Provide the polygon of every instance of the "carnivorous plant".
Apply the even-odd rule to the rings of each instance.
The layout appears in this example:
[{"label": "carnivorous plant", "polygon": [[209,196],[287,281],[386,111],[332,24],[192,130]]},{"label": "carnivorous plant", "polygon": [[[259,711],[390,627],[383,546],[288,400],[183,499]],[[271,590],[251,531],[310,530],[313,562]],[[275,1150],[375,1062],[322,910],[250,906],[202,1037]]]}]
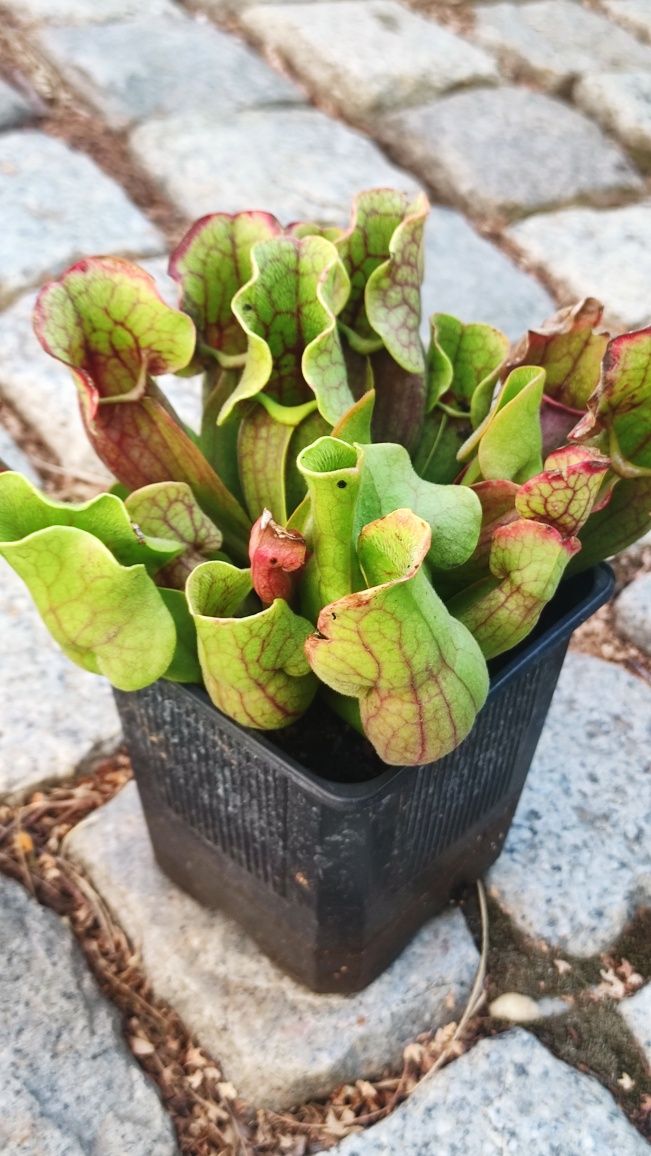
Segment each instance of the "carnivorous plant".
[{"label": "carnivorous plant", "polygon": [[[651,526],[651,328],[610,338],[600,327],[603,308],[593,298],[561,311],[513,347],[497,329],[434,312],[426,345],[421,336],[423,234],[428,208],[425,196],[375,188],[357,196],[348,226],[334,229],[309,222],[284,226],[267,212],[215,213],[196,222],[171,256],[170,273],[180,292],[178,309],[164,303],[151,276],[128,261],[107,256],[84,259],[40,290],[34,325],[43,349],[71,369],[85,427],[94,449],[117,480],[114,489],[77,505],[54,501],[13,471],[0,474],[0,553],[27,584],[47,628],[71,660],[125,690],[137,690],[160,678],[203,684],[217,707],[248,728],[276,729],[298,720],[316,696],[364,733],[387,764],[420,764],[443,757],[466,737],[488,693],[490,661],[527,637],[564,576],[623,548]],[[169,373],[203,376],[203,420],[199,431],[184,427],[156,379]]]}]

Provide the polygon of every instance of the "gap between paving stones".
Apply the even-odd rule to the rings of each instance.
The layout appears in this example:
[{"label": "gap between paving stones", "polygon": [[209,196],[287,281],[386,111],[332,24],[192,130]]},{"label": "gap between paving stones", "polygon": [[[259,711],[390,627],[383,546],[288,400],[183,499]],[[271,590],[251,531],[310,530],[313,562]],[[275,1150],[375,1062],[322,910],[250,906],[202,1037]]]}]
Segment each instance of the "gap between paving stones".
[{"label": "gap between paving stones", "polygon": [[[191,13],[202,12],[217,28],[235,35],[261,55],[270,65],[303,89],[310,104],[330,117],[366,134],[386,158],[399,166],[424,186],[435,207],[443,202],[432,193],[422,176],[407,164],[400,164],[390,146],[377,140],[366,120],[346,118],[336,106],[325,97],[308,89],[306,83],[276,51],[263,44],[244,27],[232,12],[217,11],[205,0],[178,0],[179,6]],[[521,270],[548,291],[553,301],[563,305],[567,298],[545,270],[528,261],[520,251],[493,221],[473,215],[453,204],[470,223],[476,233],[491,243]],[[446,7],[432,9],[426,0],[422,3],[407,0],[406,6],[420,13],[435,15],[438,23],[463,35],[465,29],[464,22],[456,10],[452,11]],[[474,86],[470,85],[454,91],[471,91]],[[464,6],[467,0],[458,0]]]},{"label": "gap between paving stones", "polygon": [[[81,114],[71,114],[69,110],[72,104],[84,103],[69,91],[64,82],[65,98],[58,114],[46,121],[43,127],[55,135],[61,135],[71,144],[88,152],[96,161],[121,182],[134,201],[147,212],[151,220],[159,224],[169,237],[177,238],[182,226],[182,215],[166,199],[151,177],[140,170],[138,164],[129,153],[124,134],[112,133],[104,124],[98,138],[96,129],[101,120],[86,110]],[[15,57],[16,44],[21,46],[18,55],[31,62],[28,70],[32,83],[46,100],[52,101],[56,75],[55,71],[35,53],[28,40],[28,28],[18,26],[14,18],[10,15],[0,41],[8,41]],[[476,231],[486,236],[511,257],[515,257],[519,266],[537,277],[549,289],[557,300],[561,295],[551,278],[525,261],[515,246],[488,222],[475,220]],[[215,19],[214,13],[208,13],[216,25],[232,32],[236,29],[241,39],[247,39],[231,18]],[[267,53],[267,57],[275,68],[280,68],[277,56]],[[192,12],[201,11],[200,6],[186,3],[183,7]],[[436,10],[435,14],[440,24],[447,23]],[[116,150],[119,155],[119,171],[116,172]],[[316,106],[324,107],[323,102],[315,101]],[[278,70],[289,74],[284,66]],[[452,22],[459,17],[450,16]]]},{"label": "gap between paving stones", "polygon": [[[127,191],[131,193],[131,194],[133,198],[133,193],[127,185]],[[148,203],[144,203],[146,204],[145,205],[141,206],[147,210],[148,208]],[[111,172],[111,176],[115,175],[113,171],[110,167],[109,170]],[[85,124],[87,128],[86,121],[84,121],[84,126]],[[106,133],[105,129],[104,128],[104,133]],[[75,104],[76,102],[76,96],[75,98]],[[95,160],[97,160],[97,157],[95,157]],[[503,238],[497,238],[501,240]],[[135,196],[133,199],[136,200]],[[86,114],[83,115],[86,116]],[[74,141],[71,142],[74,143]],[[138,203],[138,201],[135,202]],[[53,133],[56,134],[58,133]],[[80,101],[79,103],[81,103]],[[111,135],[110,133],[109,135]],[[158,223],[160,223],[159,221]],[[57,122],[58,124],[58,121]],[[154,219],[155,221],[155,218]]]},{"label": "gap between paving stones", "polygon": [[[463,211],[477,233],[491,242],[521,269],[541,284],[559,304],[565,304],[574,297],[565,291],[548,271],[535,262],[528,260],[520,248],[502,230],[502,223],[472,211],[471,207],[465,206]],[[183,6],[190,11],[203,11],[216,26],[236,34],[257,51],[272,65],[299,84],[304,85],[304,80],[296,75],[286,61],[279,59],[278,54],[259,42],[231,13],[217,12],[208,3],[201,7],[201,0],[183,0]],[[392,162],[401,163],[401,167],[422,182],[427,189],[428,184],[409,162],[402,163],[389,142],[377,140],[372,128],[364,119],[346,117],[323,95],[310,90],[309,97],[312,105],[330,116],[366,133]],[[441,9],[436,6],[416,2],[408,5],[421,14],[430,15],[441,25],[450,27],[461,35],[467,32],[468,17],[465,9]],[[603,132],[604,139],[621,147],[621,143],[611,133]],[[533,82],[521,84],[523,91],[541,91]],[[632,194],[617,198],[618,204],[635,200]],[[435,205],[441,198],[434,196],[430,187],[429,192]],[[455,90],[471,92],[477,85]],[[576,109],[571,103],[563,102],[567,108]],[[569,203],[579,205],[580,199]]]},{"label": "gap between paving stones", "polygon": [[[237,1099],[235,1089],[224,1081],[218,1062],[206,1054],[188,1032],[172,1008],[152,994],[151,987],[125,937],[91,883],[61,851],[62,840],[72,827],[112,798],[130,778],[128,759],[124,756],[105,762],[92,776],[48,792],[37,792],[29,802],[15,809],[0,805],[0,870],[23,884],[35,899],[67,918],[104,993],[118,1005],[125,1019],[125,1032],[133,1054],[158,1084],[162,1097],[173,1117],[182,1150],[195,1156],[210,1156],[217,1142],[221,1153],[287,1153],[299,1156],[314,1151],[348,1133],[350,1122],[370,1124],[388,1114],[412,1090],[426,1072],[466,1050],[476,1039],[480,1021],[470,1021],[465,1039],[451,1046],[455,1023],[439,1029],[434,1037],[423,1035],[406,1049],[403,1071],[372,1083],[365,1080],[338,1090],[323,1104],[305,1104],[292,1113],[258,1112]],[[295,1146],[279,1146],[290,1137],[296,1137]]]},{"label": "gap between paving stones", "polygon": [[[651,982],[651,910],[640,909],[608,951],[592,957],[575,957],[565,951],[527,937],[489,895],[488,899],[490,934],[486,987],[488,1006],[501,995],[514,992],[540,1002],[540,1018],[523,1025],[559,1059],[582,1071],[591,1073],[604,1085],[642,1134],[651,1140],[651,1073],[636,1039],[623,1021],[619,1009]],[[479,925],[476,899],[470,894],[464,904],[467,922],[475,935]],[[560,1000],[567,1004],[564,1012],[547,1006]],[[507,1030],[512,1024],[496,1019],[497,1030]]]},{"label": "gap between paving stones", "polygon": [[[209,1156],[217,1142],[221,1152],[257,1153],[286,1151],[300,1156],[348,1134],[351,1125],[371,1125],[391,1112],[450,1048],[454,1025],[439,1030],[433,1039],[423,1035],[406,1048],[401,1075],[349,1085],[335,1091],[324,1104],[308,1104],[291,1113],[258,1112],[256,1117],[224,1080],[219,1064],[193,1040],[172,1008],[156,997],[125,937],[92,885],[60,849],[67,831],[114,796],[130,778],[128,758],[121,756],[107,761],[91,776],[34,796],[19,808],[0,807],[0,870],[21,882],[35,899],[67,918],[104,993],[122,1010],[125,1033],[133,1054],[157,1084],[175,1125],[182,1151],[198,1156]],[[539,996],[542,990],[574,994],[574,1002],[565,1015],[544,1018],[528,1028],[559,1058],[599,1078],[642,1134],[651,1138],[651,1115],[641,1106],[651,1093],[651,1077],[645,1070],[638,1043],[617,1010],[618,999],[638,989],[630,980],[634,967],[651,968],[646,940],[651,912],[630,924],[607,956],[575,961],[565,953],[545,951],[517,931],[505,915],[491,903],[488,998],[516,984]],[[452,1060],[482,1039],[510,1026],[483,1015],[470,1022],[467,1035],[447,1058]],[[466,901],[467,919],[476,934],[480,927],[475,898]],[[597,981],[606,975],[605,993],[594,994]],[[279,1148],[282,1139],[296,1138],[295,1147]]]},{"label": "gap between paving stones", "polygon": [[0,67],[13,82],[36,95],[42,108],[42,115],[38,122],[38,128],[90,157],[100,169],[120,185],[132,201],[164,235],[171,244],[178,240],[187,226],[187,221],[180,212],[166,197],[154,178],[143,169],[129,149],[127,131],[113,131],[34,45],[28,26],[22,25],[10,11],[0,5]]}]

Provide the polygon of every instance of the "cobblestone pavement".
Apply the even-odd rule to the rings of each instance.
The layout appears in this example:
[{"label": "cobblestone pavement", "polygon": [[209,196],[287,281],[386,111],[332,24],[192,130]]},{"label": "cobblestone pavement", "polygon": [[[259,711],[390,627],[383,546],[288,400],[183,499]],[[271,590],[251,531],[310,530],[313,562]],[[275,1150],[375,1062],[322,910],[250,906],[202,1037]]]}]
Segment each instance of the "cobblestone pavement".
[{"label": "cobblestone pavement", "polygon": [[[37,285],[86,253],[111,252],[142,260],[168,292],[163,255],[194,216],[260,206],[285,218],[343,219],[354,191],[374,184],[426,189],[434,206],[427,232],[426,306],[498,325],[514,338],[560,305],[590,292],[604,300],[610,325],[633,328],[651,320],[651,0],[454,0],[263,0],[0,0],[0,458],[60,494],[80,497],[104,485],[105,472],[86,444],[68,375],[40,351],[29,320]],[[620,561],[618,602],[583,632],[568,662],[504,853],[488,877],[491,922],[488,1000],[513,992],[529,998],[526,1028],[483,1015],[479,1044],[425,1084],[385,1121],[341,1142],[341,1156],[459,1156],[531,1151],[536,1156],[638,1156],[651,1136],[651,791],[651,541]],[[224,1062],[224,1075],[253,1102],[278,1108],[398,1064],[405,1042],[460,1015],[477,963],[477,920],[472,905],[431,922],[382,979],[354,1000],[311,996],[277,973],[233,924],[202,910],[163,879],[152,858],[133,784],[73,829],[63,851],[78,864],[78,886],[124,927],[159,996],[180,1011],[200,1045]],[[12,967],[0,969],[0,1005],[24,1010],[0,1043],[1,1146],[4,1156],[68,1156],[73,1153],[142,1156],[174,1151],[170,1120],[119,1035],[115,1014],[93,984],[67,926],[8,883],[0,920]],[[34,814],[53,787],[118,747],[118,724],[107,685],[71,666],[49,647],[21,587],[5,569],[0,594],[0,794],[18,816]],[[241,1137],[233,1151],[317,1152],[322,1145],[305,1124],[281,1147],[249,1148]],[[232,1151],[220,1141],[180,1128],[181,1150],[199,1155]],[[191,381],[173,394],[189,425],[198,419],[198,385]],[[176,1124],[184,1112],[153,1062],[149,1064]],[[210,1128],[230,1117],[233,1091],[223,1084]],[[345,1134],[345,1099],[335,1107],[330,1141]],[[29,879],[29,839],[15,852]]]}]

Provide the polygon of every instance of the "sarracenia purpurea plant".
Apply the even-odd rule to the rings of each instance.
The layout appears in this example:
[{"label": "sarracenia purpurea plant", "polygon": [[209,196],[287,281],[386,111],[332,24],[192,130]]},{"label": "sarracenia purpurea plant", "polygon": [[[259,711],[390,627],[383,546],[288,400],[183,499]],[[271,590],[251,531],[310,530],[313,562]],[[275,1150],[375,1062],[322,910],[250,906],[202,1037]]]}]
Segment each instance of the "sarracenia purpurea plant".
[{"label": "sarracenia purpurea plant", "polygon": [[[179,288],[179,309],[166,305],[146,271],[113,256],[84,259],[40,290],[33,323],[44,350],[71,368],[88,437],[117,482],[113,490],[78,505],[53,501],[15,472],[0,474],[0,552],[27,584],[45,624],[69,658],[124,690],[137,690],[160,678],[204,684],[215,705],[243,725],[272,731],[301,717],[316,695],[365,733],[382,760],[391,764],[420,764],[443,757],[467,735],[489,689],[487,661],[517,645],[532,629],[563,577],[619,550],[651,527],[651,328],[610,338],[600,327],[602,308],[593,298],[563,310],[512,348],[498,329],[434,313],[427,348],[420,337],[423,232],[429,205],[424,196],[376,188],[357,196],[348,228],[298,223],[285,228],[271,214],[255,211],[205,216],[194,225],[171,256],[170,271]],[[154,379],[168,373],[205,376],[201,432],[186,429]]]}]

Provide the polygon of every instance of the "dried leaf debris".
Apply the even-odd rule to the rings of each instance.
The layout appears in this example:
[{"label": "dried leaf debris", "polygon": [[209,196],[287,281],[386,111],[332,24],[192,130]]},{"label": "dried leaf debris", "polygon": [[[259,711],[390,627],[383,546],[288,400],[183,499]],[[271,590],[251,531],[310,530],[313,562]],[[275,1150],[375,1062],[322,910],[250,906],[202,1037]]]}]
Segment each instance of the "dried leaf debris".
[{"label": "dried leaf debris", "polygon": [[71,783],[35,792],[17,807],[0,803],[0,871],[22,883],[35,899],[67,919],[103,992],[121,1011],[125,1036],[132,1054],[156,1083],[175,1126],[181,1151],[188,1156],[303,1156],[324,1150],[390,1114],[427,1075],[469,1049],[486,1023],[472,1013],[482,1000],[482,968],[462,1020],[421,1035],[404,1049],[402,1072],[371,1081],[363,1079],[338,1087],[324,1103],[310,1103],[285,1113],[256,1109],[239,1099],[235,1088],[227,1081],[218,1061],[203,1050],[171,1007],[154,995],[137,954],[92,884],[66,856],[63,841],[69,830],[120,790],[132,776],[127,755],[118,755],[101,763],[93,772]]}]

